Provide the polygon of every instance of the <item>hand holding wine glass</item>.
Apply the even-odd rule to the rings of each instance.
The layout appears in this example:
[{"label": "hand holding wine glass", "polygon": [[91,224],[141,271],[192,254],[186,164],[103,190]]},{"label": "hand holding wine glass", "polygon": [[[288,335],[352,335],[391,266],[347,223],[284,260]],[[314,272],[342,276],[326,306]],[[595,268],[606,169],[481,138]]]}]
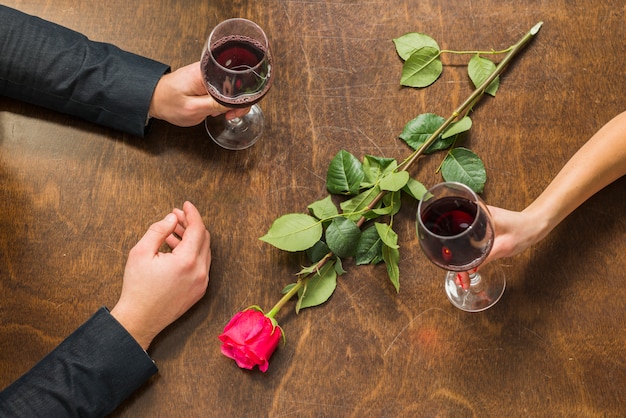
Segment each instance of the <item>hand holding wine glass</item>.
[{"label": "hand holding wine glass", "polygon": [[253,145],[260,138],[263,128],[263,114],[257,103],[270,89],[273,74],[269,44],[266,34],[256,23],[246,19],[236,18],[223,21],[215,27],[208,38],[202,54],[201,67],[207,92],[219,103],[231,108],[243,108],[250,107],[250,111],[244,116],[229,120],[221,116],[206,119],[205,124],[207,131],[213,140],[222,147],[233,150],[245,149]]},{"label": "hand holding wine glass", "polygon": [[235,108],[225,107],[208,94],[204,82],[199,60],[162,76],[157,83],[150,103],[149,112],[150,117],[163,120],[180,127],[190,127],[205,121],[207,116],[217,116],[223,114],[229,119],[243,116],[248,112],[249,108]]},{"label": "hand holding wine glass", "polygon": [[[446,182],[434,186],[425,195],[418,205],[417,224],[418,237],[423,251],[432,262],[442,268],[449,270],[445,279],[445,286],[448,297],[453,304],[463,310],[473,312],[485,310],[497,302],[504,292],[505,282],[503,273],[499,267],[493,263],[485,265],[478,272],[477,269],[489,255],[494,242],[494,229],[490,214],[484,202],[468,187],[460,183]],[[458,281],[459,272],[471,271],[469,288],[465,289]]]}]

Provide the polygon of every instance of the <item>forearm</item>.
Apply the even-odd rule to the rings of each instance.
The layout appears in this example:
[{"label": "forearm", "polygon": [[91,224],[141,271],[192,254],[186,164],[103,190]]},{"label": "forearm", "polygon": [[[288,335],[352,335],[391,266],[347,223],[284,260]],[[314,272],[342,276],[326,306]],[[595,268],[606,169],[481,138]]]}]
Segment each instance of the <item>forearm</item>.
[{"label": "forearm", "polygon": [[97,417],[107,415],[153,374],[158,370],[149,357],[134,340],[106,310],[102,308],[54,350],[19,379],[0,393],[0,417],[19,417],[82,416]]},{"label": "forearm", "polygon": [[81,34],[72,30],[0,5],[0,94],[78,117],[105,126],[121,130],[139,136],[143,135],[151,99],[157,82],[170,67],[155,61],[121,50],[113,45],[91,41]]},{"label": "forearm", "polygon": [[536,200],[523,211],[524,215],[541,222],[535,242],[541,240],[566,217],[584,202],[600,190],[619,178],[626,174],[626,111],[614,118],[605,125],[578,150]]}]

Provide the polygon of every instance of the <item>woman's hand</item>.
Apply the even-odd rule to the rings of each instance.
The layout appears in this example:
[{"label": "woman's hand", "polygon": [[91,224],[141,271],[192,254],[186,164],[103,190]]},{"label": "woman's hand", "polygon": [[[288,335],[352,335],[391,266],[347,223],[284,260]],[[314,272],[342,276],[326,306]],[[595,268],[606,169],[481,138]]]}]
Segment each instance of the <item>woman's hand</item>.
[{"label": "woman's hand", "polygon": [[[495,232],[495,237],[493,246],[487,258],[483,263],[483,265],[498,258],[511,257],[520,253],[542,239],[549,231],[547,221],[539,215],[534,217],[531,212],[527,211],[518,212],[492,206],[487,206],[492,216]],[[469,288],[470,280],[469,274],[477,270],[467,272],[462,272],[457,274],[456,283],[467,290]]]}]

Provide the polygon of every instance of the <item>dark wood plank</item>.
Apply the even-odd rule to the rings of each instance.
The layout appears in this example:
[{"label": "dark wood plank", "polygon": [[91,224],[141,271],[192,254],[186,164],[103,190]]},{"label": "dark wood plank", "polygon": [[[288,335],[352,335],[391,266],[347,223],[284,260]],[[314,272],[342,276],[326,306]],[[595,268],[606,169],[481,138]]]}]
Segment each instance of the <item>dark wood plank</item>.
[{"label": "dark wood plank", "polygon": [[[306,210],[307,204],[326,196],[324,177],[329,160],[342,148],[360,157],[367,154],[403,159],[409,151],[397,138],[406,122],[424,111],[447,115],[472,91],[463,66],[466,57],[447,57],[443,78],[425,91],[399,87],[401,64],[390,40],[412,30],[431,34],[445,50],[505,49],[540,20],[545,22],[540,34],[504,74],[497,98],[486,98],[472,115],[474,124],[467,144],[485,160],[489,178],[484,197],[491,204],[520,210],[535,198],[572,154],[606,122],[626,107],[622,91],[626,81],[625,9],[622,1],[495,1],[454,2],[397,0],[347,1],[225,1],[77,2],[69,0],[12,0],[4,3],[79,30],[91,37],[179,66],[195,61],[212,26],[226,18],[239,15],[259,22],[271,39],[277,76],[271,92],[261,104],[267,116],[266,136],[250,150],[230,153],[212,144],[201,126],[185,129],[157,122],[151,135],[143,140],[0,97],[0,387],[10,384],[102,305],[113,306],[119,295],[126,254],[150,224],[187,199],[197,204],[212,235],[213,261],[208,295],[157,339],[150,350],[161,371],[113,415],[121,417],[294,416],[620,416],[626,408],[622,394],[626,378],[624,291],[626,180],[619,180],[586,203],[535,248],[503,262],[509,279],[508,291],[496,307],[481,314],[466,314],[451,307],[443,292],[441,271],[423,257],[413,230],[416,204],[408,201],[394,223],[401,242],[401,292],[396,295],[383,266],[357,267],[350,261],[334,295],[326,305],[294,315],[291,304],[279,317],[288,342],[274,354],[268,373],[242,371],[220,354],[217,336],[234,313],[255,303],[269,310],[300,267],[300,256],[283,253],[258,240],[278,215]],[[425,159],[411,173],[428,185],[436,183],[438,159]]]}]

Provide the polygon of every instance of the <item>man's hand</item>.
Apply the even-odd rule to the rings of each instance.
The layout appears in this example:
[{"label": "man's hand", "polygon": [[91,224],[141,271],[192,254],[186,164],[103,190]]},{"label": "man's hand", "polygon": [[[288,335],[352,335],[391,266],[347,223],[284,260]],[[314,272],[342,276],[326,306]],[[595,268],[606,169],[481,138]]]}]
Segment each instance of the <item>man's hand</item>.
[{"label": "man's hand", "polygon": [[[211,261],[210,236],[196,208],[190,202],[185,202],[183,210],[175,209],[162,220],[153,224],[138,243],[130,251],[124,274],[122,292],[119,300],[111,313],[139,343],[146,350],[155,336],[202,298],[206,291],[209,279],[208,275]],[[164,253],[158,250],[166,242],[173,251]]]},{"label": "man's hand", "polygon": [[202,78],[200,62],[196,62],[164,75],[157,84],[150,104],[149,115],[154,118],[161,119],[178,126],[185,127],[193,126],[202,123],[207,116],[216,116],[225,113],[227,119],[244,116],[250,108],[236,109],[231,109],[221,105],[208,94]]}]

